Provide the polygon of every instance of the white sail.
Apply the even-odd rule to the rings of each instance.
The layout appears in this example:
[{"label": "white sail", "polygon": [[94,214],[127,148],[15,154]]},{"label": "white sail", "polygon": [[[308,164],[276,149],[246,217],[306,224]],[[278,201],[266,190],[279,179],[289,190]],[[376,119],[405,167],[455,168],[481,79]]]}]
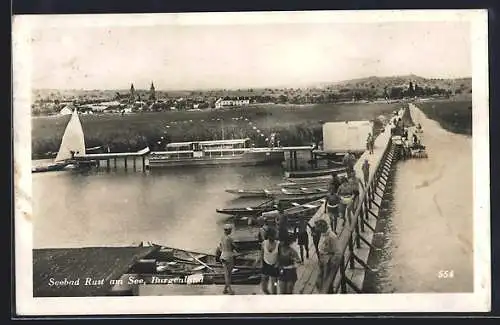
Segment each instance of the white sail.
[{"label": "white sail", "polygon": [[83,129],[76,109],[73,112],[70,120],[66,127],[61,143],[58,153],[55,160],[57,162],[64,161],[72,158],[72,151],[76,154],[85,154],[85,145]]}]

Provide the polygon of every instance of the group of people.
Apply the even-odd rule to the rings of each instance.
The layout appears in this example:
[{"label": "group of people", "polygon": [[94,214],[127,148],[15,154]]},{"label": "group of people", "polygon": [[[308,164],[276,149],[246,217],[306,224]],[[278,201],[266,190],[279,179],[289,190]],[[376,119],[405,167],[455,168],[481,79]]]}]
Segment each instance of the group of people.
[{"label": "group of people", "polygon": [[[300,217],[293,232],[289,232],[290,226],[288,218],[284,211],[284,206],[280,204],[274,222],[268,224],[265,218],[261,217],[257,219],[260,226],[258,237],[260,242],[260,253],[255,266],[261,266],[261,289],[264,294],[292,294],[297,280],[297,267],[310,257],[309,246],[309,228],[320,268],[320,273],[317,284],[318,288],[322,285],[323,278],[327,273],[330,257],[338,252],[337,224],[340,218],[343,222],[342,227],[350,226],[352,221],[352,214],[359,203],[360,188],[367,185],[369,177],[369,164],[366,158],[362,167],[364,179],[364,183],[355,175],[354,166],[356,159],[352,152],[348,152],[343,160],[347,171],[347,176],[339,175],[334,172],[328,187],[327,199],[323,208],[323,213],[317,214],[308,222]],[[234,294],[231,285],[231,278],[234,261],[235,247],[231,236],[232,226],[229,224],[224,226],[224,234],[218,247],[220,251],[220,261],[224,267],[225,281],[224,294]],[[299,252],[292,246],[297,241]]]}]

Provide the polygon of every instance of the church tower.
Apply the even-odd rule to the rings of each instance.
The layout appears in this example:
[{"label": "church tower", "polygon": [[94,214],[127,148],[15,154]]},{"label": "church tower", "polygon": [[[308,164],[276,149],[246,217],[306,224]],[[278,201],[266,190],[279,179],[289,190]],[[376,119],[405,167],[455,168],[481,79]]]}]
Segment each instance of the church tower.
[{"label": "church tower", "polygon": [[136,97],[135,93],[135,89],[133,83],[131,83],[130,92],[130,100],[131,102],[135,102]]},{"label": "church tower", "polygon": [[149,99],[154,101],[155,100],[156,100],[155,88],[153,82],[151,82],[150,92],[149,97]]}]

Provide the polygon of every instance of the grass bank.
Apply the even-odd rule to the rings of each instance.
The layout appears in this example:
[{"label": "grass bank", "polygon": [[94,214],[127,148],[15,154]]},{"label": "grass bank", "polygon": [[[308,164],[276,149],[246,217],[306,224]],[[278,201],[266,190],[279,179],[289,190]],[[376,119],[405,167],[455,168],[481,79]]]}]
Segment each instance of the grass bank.
[{"label": "grass bank", "polygon": [[416,104],[424,113],[427,117],[436,121],[445,129],[451,132],[468,135],[472,136],[472,102],[469,100],[462,100],[458,101],[435,101]]},{"label": "grass bank", "polygon": [[[146,145],[156,150],[166,142],[221,139],[224,135],[224,139],[249,137],[259,145],[265,145],[265,138],[277,131],[282,145],[307,145],[316,139],[322,139],[322,123],[332,121],[357,120],[374,120],[381,115],[388,116],[402,104],[375,103],[365,104],[351,103],[353,104],[265,105],[227,109],[203,111],[185,111],[153,112],[124,115],[82,115],[81,119],[87,147],[102,146],[109,146],[112,152],[133,151],[143,149]],[[32,122],[32,151],[34,159],[47,157],[46,152],[57,152],[65,128],[69,120],[70,116],[53,116],[51,117],[33,117]],[[375,130],[380,129],[380,125],[375,125]],[[158,144],[162,136],[164,143]]]}]

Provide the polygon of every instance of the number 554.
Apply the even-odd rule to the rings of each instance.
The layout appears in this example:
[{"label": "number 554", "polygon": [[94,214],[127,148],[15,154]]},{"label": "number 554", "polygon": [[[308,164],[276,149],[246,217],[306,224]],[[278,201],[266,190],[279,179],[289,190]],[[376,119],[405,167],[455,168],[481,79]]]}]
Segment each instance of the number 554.
[{"label": "number 554", "polygon": [[454,271],[452,270],[440,270],[438,273],[438,278],[446,279],[447,278],[453,278],[454,276]]}]

